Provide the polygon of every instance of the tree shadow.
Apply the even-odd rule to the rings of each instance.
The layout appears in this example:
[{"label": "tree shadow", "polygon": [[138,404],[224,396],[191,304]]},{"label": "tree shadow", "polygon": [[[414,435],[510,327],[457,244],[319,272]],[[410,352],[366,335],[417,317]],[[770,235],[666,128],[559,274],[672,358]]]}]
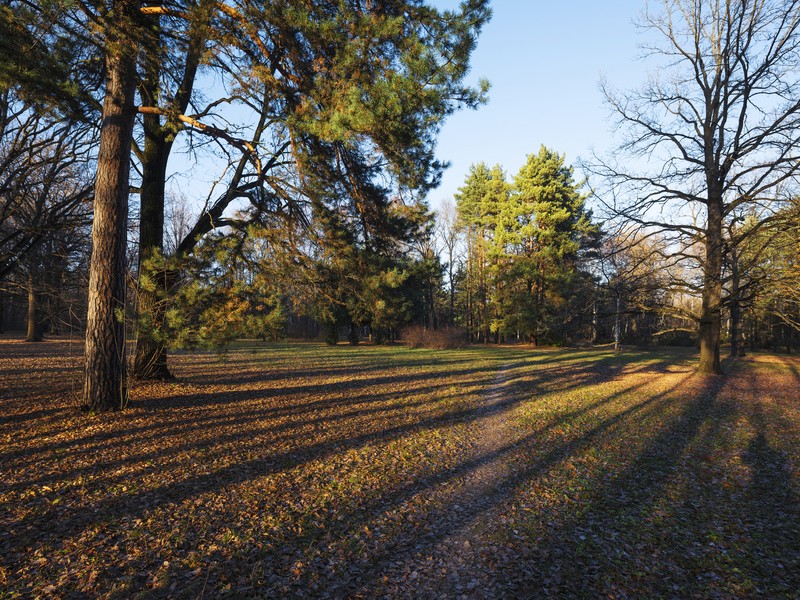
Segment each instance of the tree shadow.
[{"label": "tree shadow", "polygon": [[[663,401],[658,409],[667,414],[680,403],[683,409],[651,439],[628,466],[602,481],[595,481],[588,490],[588,497],[572,508],[566,519],[540,527],[542,537],[527,549],[527,578],[517,578],[510,592],[530,597],[615,596],[637,589],[647,595],[668,596],[676,594],[668,569],[659,570],[660,552],[670,545],[659,538],[658,525],[648,520],[650,511],[663,497],[670,481],[682,467],[683,456],[705,427],[716,428],[715,421],[724,415],[715,398],[725,382],[721,377],[703,378],[694,375],[694,381],[686,381],[681,386],[662,395]],[[611,573],[616,575],[628,573],[628,581],[608,579]],[[498,576],[508,569],[516,570],[515,565],[503,565],[498,567]],[[683,402],[680,398],[686,395],[693,399]]]},{"label": "tree shadow", "polygon": [[764,416],[759,410],[750,417],[756,431],[743,457],[743,462],[750,467],[751,477],[747,489],[739,501],[743,527],[746,532],[747,544],[743,549],[738,565],[754,583],[755,592],[765,592],[763,582],[769,581],[769,594],[790,597],[800,589],[800,494],[793,478],[791,465],[785,453],[773,447],[769,440]]},{"label": "tree shadow", "polygon": [[[336,519],[347,523],[346,530],[327,537],[318,530],[308,526],[299,528],[309,530],[305,536],[288,539],[286,544],[293,548],[334,545],[350,535],[359,540],[362,531],[381,531],[386,525],[386,515],[395,513],[414,499],[446,486],[450,486],[451,501],[434,508],[394,534],[370,545],[362,540],[368,547],[364,558],[351,558],[332,567],[327,563],[309,565],[299,578],[292,575],[293,564],[306,560],[301,552],[264,557],[270,571],[283,576],[267,594],[286,594],[291,592],[291,580],[297,585],[311,585],[315,581],[325,581],[327,593],[349,595],[355,588],[364,598],[380,594],[380,581],[398,575],[395,571],[405,562],[435,546],[442,539],[465,527],[510,498],[518,487],[587,446],[622,420],[636,418],[643,411],[655,408],[665,400],[669,392],[653,396],[598,423],[582,436],[553,447],[530,466],[488,489],[479,502],[461,506],[454,512],[453,505],[459,501],[459,481],[487,464],[519,459],[526,451],[526,444],[540,437],[549,430],[591,408],[559,416],[523,437],[503,446],[492,452],[464,460],[454,468],[433,474],[386,493],[355,511],[336,514]],[[489,418],[498,412],[510,411],[520,403],[530,400],[526,390],[517,389],[513,394],[484,411],[478,418]],[[245,577],[247,572],[235,572],[232,577]],[[249,564],[242,556],[242,564]],[[614,400],[610,396],[605,402]]]},{"label": "tree shadow", "polygon": [[[511,360],[505,377],[507,397],[489,407],[449,405],[432,414],[419,414],[410,423],[408,416],[430,401],[405,401],[398,397],[410,393],[421,396],[440,395],[454,384],[437,382],[438,374],[377,377],[357,383],[284,385],[269,397],[272,404],[263,405],[261,401],[273,388],[230,392],[223,398],[208,398],[201,394],[189,394],[134,407],[135,422],[125,426],[125,415],[117,425],[102,432],[48,445],[48,451],[75,451],[68,458],[79,459],[81,453],[98,455],[84,466],[22,482],[20,488],[45,484],[52,478],[64,480],[102,473],[101,483],[112,488],[133,476],[121,468],[135,464],[142,476],[164,467],[157,460],[204,450],[220,453],[235,447],[240,454],[222,468],[202,466],[181,479],[121,496],[112,494],[69,506],[47,505],[43,501],[23,519],[10,523],[4,543],[20,549],[37,548],[56,554],[75,539],[94,539],[96,524],[112,524],[112,529],[148,516],[161,501],[173,507],[184,506],[203,495],[221,493],[264,476],[291,471],[311,461],[322,460],[373,444],[383,444],[423,432],[460,426],[478,426],[483,419],[511,411],[537,394],[600,385],[627,373],[658,374],[671,372],[674,358],[653,356],[639,361],[616,354],[571,351],[530,356],[517,350],[497,353],[496,363],[477,369],[454,369],[456,375],[478,388],[491,388],[498,364]],[[489,492],[481,503],[453,514],[452,504],[430,509],[419,521],[373,547],[367,560],[340,563],[355,572],[346,585],[375,590],[382,576],[508,500],[522,486],[556,464],[584,449],[622,421],[640,418],[643,412],[656,410],[669,400],[665,391],[599,422],[579,437],[554,446]],[[468,457],[456,466],[379,493],[373,501],[358,510],[331,515],[324,524],[339,536],[349,536],[382,520],[387,511],[395,511],[422,493],[456,484],[484,465],[512,460],[522,463],[527,446],[549,431],[635,389],[634,385],[588,405],[560,414],[522,438],[483,456]],[[242,548],[239,578],[247,576],[255,560],[267,560],[273,572],[286,574],[281,584],[289,582],[296,555],[252,557],[252,548]],[[286,543],[294,550],[319,543],[321,533],[310,528],[308,533],[289,536]],[[364,418],[361,430],[336,433],[340,422]],[[327,573],[323,565],[306,571],[306,583]],[[138,455],[126,451],[125,444],[139,442],[150,449]],[[406,388],[395,394],[380,390],[391,383],[402,383]],[[203,577],[182,588],[197,593]],[[272,441],[284,443],[285,450],[269,451]],[[443,406],[454,399],[454,391],[440,397]],[[316,397],[322,393],[338,394],[333,401]],[[318,439],[321,425],[328,427],[329,436]],[[306,413],[327,408],[330,412],[312,417]],[[573,354],[577,363],[557,366]],[[154,565],[152,556],[141,563],[142,569]],[[211,439],[208,434],[222,428],[226,432]],[[179,443],[173,445],[166,436],[174,434]],[[256,457],[238,460],[246,451]],[[341,518],[347,523],[345,528],[334,525]],[[189,542],[180,550],[188,552],[193,549]],[[105,572],[108,577],[115,575],[113,566]],[[594,360],[581,363],[589,355]]]}]

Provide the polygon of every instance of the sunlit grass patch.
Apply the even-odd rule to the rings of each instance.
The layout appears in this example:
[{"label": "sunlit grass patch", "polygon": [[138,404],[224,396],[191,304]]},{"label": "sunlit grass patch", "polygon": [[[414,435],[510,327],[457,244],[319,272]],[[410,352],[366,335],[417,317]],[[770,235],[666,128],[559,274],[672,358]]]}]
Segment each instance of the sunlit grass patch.
[{"label": "sunlit grass patch", "polygon": [[[496,593],[580,594],[630,596],[789,596],[798,583],[798,467],[800,454],[796,359],[758,355],[726,364],[727,374],[718,379],[695,375],[693,353],[510,347],[431,351],[401,347],[246,342],[233,347],[224,363],[211,354],[182,354],[174,357],[175,382],[136,384],[129,411],[110,416],[87,416],[41,385],[46,369],[15,378],[16,389],[36,389],[30,397],[3,398],[0,500],[0,555],[6,596],[57,595],[189,597],[206,596],[383,595],[396,588],[424,595],[449,589],[453,560],[467,560],[473,589],[497,582]],[[12,368],[46,367],[48,361],[22,346]],[[462,545],[455,555],[439,545],[452,538]]]}]

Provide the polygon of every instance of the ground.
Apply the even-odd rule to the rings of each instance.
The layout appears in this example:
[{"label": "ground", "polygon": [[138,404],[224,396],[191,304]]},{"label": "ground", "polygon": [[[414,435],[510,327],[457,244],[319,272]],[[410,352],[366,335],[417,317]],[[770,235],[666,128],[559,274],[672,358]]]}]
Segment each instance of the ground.
[{"label": "ground", "polygon": [[174,357],[175,382],[134,384],[128,411],[95,416],[77,410],[81,346],[79,339],[30,344],[5,337],[0,348],[0,597],[177,597],[416,597],[798,598],[800,574],[800,359],[760,354],[725,362],[723,377],[695,375],[695,355],[687,351],[614,351],[603,349],[474,348],[449,352],[391,347],[242,343],[225,356],[197,353]]}]

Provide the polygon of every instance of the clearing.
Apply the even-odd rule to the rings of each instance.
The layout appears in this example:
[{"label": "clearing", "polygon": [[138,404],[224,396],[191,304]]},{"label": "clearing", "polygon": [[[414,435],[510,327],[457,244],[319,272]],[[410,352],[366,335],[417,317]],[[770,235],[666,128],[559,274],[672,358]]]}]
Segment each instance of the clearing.
[{"label": "clearing", "polygon": [[174,357],[175,382],[135,384],[129,411],[96,417],[76,411],[81,342],[50,341],[34,345],[5,337],[0,348],[0,597],[358,597],[743,597],[796,597],[800,584],[800,359],[759,354],[727,363],[722,377],[702,377],[694,374],[694,353],[676,350],[612,352],[606,349],[473,348],[449,351],[414,350],[403,347],[328,347],[317,344],[240,344],[222,360],[214,354],[184,354]]}]

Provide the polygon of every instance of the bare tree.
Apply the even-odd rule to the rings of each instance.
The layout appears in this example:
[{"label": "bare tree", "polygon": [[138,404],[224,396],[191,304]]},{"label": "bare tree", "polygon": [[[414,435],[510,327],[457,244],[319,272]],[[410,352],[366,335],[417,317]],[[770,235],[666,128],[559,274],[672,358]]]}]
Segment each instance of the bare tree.
[{"label": "bare tree", "polygon": [[617,216],[631,221],[646,229],[664,231],[687,258],[698,262],[704,275],[699,286],[703,301],[699,323],[701,373],[720,372],[720,338],[723,303],[723,264],[728,251],[743,241],[741,236],[726,241],[725,226],[736,212],[749,208],[763,215],[765,223],[777,211],[800,166],[800,0],[663,0],[662,11],[644,13],[642,26],[659,41],[646,48],[648,59],[656,61],[659,74],[638,90],[618,95],[604,85],[605,96],[626,136],[619,150],[626,159],[596,160],[588,168],[609,183],[604,200]]},{"label": "bare tree", "polygon": [[447,199],[442,202],[441,208],[437,213],[437,224],[436,228],[437,236],[441,240],[447,263],[449,299],[449,311],[448,316],[450,325],[454,324],[455,316],[455,275],[458,269],[457,261],[460,261],[459,250],[459,242],[461,238],[461,229],[458,223],[458,215],[454,204],[451,200]]},{"label": "bare tree", "polygon": [[73,229],[87,224],[87,210],[92,194],[91,170],[96,139],[96,127],[77,120],[51,113],[19,97],[14,88],[0,92],[0,280],[4,279],[16,269],[28,253],[35,252],[44,240],[57,231]]}]

